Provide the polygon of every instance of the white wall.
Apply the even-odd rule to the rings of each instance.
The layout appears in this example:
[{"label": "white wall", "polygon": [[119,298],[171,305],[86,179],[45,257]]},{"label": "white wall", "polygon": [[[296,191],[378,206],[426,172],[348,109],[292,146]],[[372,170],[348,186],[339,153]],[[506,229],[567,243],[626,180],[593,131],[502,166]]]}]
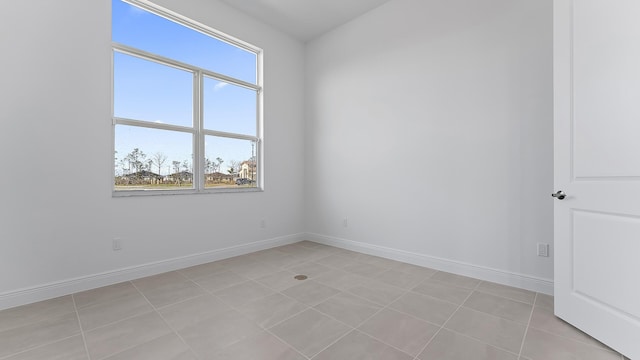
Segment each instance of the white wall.
[{"label": "white wall", "polygon": [[[157,0],[158,4],[265,49],[266,192],[259,193],[111,198],[110,43],[110,0],[14,1],[0,13],[0,99],[0,308],[82,286],[115,280],[119,274],[143,265],[271,239],[293,239],[303,230],[341,240],[346,240],[548,279],[552,278],[552,258],[535,257],[535,242],[552,242],[552,175],[551,0],[394,0],[307,45],[306,55],[303,44],[214,0]],[[123,237],[123,251],[111,250],[112,237]],[[342,218],[349,217],[349,228],[342,227]],[[74,285],[56,290],[58,282]],[[258,227],[264,217],[267,229]]]},{"label": "white wall", "polygon": [[[0,307],[29,300],[28,296],[11,300],[13,295],[28,294],[28,290],[93,275],[270,239],[279,239],[303,232],[303,138],[304,134],[303,107],[304,47],[301,43],[214,0],[161,0],[159,4],[264,49],[265,85],[265,142],[266,190],[261,193],[225,194],[111,198],[111,129],[110,0],[62,0],[58,1],[15,1],[5,5],[0,14],[0,43],[3,49],[0,58],[0,168]],[[124,250],[117,252],[111,251],[112,237],[122,237]],[[260,219],[266,219],[267,228],[260,229]]]},{"label": "white wall", "polygon": [[[440,258],[460,269],[482,268],[549,281],[553,276],[553,259],[536,256],[536,242],[552,242],[552,125],[552,0],[449,0],[445,1],[393,0],[388,3],[307,44],[307,195],[307,230],[335,243],[350,243],[385,248],[432,258]],[[348,217],[348,227],[343,227],[343,217]]]}]

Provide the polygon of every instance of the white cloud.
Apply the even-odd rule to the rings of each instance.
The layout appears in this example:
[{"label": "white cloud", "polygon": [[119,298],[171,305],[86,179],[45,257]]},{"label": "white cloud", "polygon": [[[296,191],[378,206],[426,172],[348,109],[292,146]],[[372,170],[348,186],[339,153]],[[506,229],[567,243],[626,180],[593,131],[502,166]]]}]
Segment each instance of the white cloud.
[{"label": "white cloud", "polygon": [[148,12],[147,11],[136,6],[131,6],[130,5],[129,10],[130,15],[135,16],[140,16],[148,14]]},{"label": "white cloud", "polygon": [[229,85],[228,83],[222,82],[218,82],[214,87],[214,91],[216,91],[220,90]]}]

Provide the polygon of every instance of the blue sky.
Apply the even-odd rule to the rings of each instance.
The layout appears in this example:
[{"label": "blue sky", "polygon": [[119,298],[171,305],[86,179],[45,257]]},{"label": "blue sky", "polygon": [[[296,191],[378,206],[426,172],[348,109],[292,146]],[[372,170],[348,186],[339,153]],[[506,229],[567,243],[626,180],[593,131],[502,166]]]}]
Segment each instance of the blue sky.
[{"label": "blue sky", "polygon": [[[252,83],[256,83],[256,55],[252,53],[183,26],[118,0],[112,0],[112,38],[115,42]],[[152,122],[186,126],[191,126],[193,119],[193,73],[124,54],[114,52],[114,116]],[[204,81],[204,127],[208,129],[256,136],[255,121],[256,96],[254,91],[206,77]],[[116,125],[115,138],[116,157],[120,160],[135,148],[142,150],[149,160],[156,152],[163,152],[168,158],[162,168],[162,174],[167,174],[172,161],[191,161],[193,144],[190,134],[121,125]],[[223,159],[222,172],[226,172],[231,159],[239,162],[250,158],[252,149],[250,141],[206,136],[205,141],[205,154],[211,161],[219,157]],[[116,162],[116,174],[121,170]],[[157,172],[157,166],[153,165],[152,171]]]}]

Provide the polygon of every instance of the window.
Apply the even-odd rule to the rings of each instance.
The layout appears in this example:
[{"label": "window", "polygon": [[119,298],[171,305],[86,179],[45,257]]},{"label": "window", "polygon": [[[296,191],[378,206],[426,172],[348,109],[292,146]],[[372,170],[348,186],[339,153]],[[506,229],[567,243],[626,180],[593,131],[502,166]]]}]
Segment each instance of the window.
[{"label": "window", "polygon": [[261,50],[142,0],[112,0],[113,100],[114,169],[113,174],[114,195],[125,195],[210,192],[259,189],[261,182],[261,109],[262,88],[260,78]]}]

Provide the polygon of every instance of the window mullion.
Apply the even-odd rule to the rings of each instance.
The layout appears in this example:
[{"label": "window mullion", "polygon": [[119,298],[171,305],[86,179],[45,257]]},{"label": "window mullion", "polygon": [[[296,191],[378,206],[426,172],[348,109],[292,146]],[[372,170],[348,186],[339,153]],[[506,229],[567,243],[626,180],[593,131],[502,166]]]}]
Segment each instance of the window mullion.
[{"label": "window mullion", "polygon": [[149,121],[129,119],[125,118],[115,117],[112,120],[113,125],[125,125],[156,129],[173,131],[182,132],[195,133],[196,131],[194,127],[189,127],[169,124],[157,123]]},{"label": "window mullion", "polygon": [[217,131],[213,130],[203,129],[202,131],[203,135],[207,135],[221,137],[236,139],[253,141],[257,141],[260,139],[256,136],[239,134]]},{"label": "window mullion", "polygon": [[203,122],[203,78],[202,71],[194,71],[193,106],[194,127],[196,131],[194,135],[194,155],[193,164],[194,172],[193,176],[194,186],[197,191],[200,191],[204,190],[204,145]]}]

